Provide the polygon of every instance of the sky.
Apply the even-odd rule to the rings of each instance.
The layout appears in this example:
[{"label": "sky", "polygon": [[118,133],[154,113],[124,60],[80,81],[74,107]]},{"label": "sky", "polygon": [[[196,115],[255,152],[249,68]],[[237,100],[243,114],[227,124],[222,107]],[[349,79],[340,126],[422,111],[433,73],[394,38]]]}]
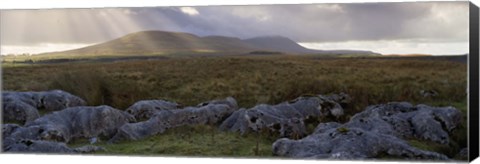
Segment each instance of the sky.
[{"label": "sky", "polygon": [[121,8],[71,9],[4,10],[0,12],[0,51],[1,55],[26,53],[33,54],[45,52],[60,51],[82,47],[103,42],[123,36],[130,33],[147,30],[156,30],[182,32],[188,32],[199,36],[220,35],[245,39],[259,36],[278,35],[287,37],[308,48],[325,50],[340,49],[368,50],[384,54],[431,54],[435,55],[462,54],[468,53],[469,24],[468,19],[468,1],[458,2],[421,2],[385,3],[348,3],[336,4],[332,3],[287,5],[213,6]]}]

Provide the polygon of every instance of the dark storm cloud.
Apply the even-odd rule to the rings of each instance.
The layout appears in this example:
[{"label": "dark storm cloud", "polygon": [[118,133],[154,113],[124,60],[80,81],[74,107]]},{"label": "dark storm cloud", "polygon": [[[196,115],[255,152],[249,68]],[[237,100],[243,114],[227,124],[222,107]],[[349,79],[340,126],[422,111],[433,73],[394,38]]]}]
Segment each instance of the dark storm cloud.
[{"label": "dark storm cloud", "polygon": [[173,7],[145,8],[80,9],[58,10],[9,10],[1,12],[1,42],[5,45],[25,45],[41,43],[96,43],[112,39],[130,33],[143,30],[159,30],[187,32],[202,36],[209,35],[223,35],[244,38],[266,35],[280,35],[288,37],[298,42],[324,42],[358,40],[385,40],[408,39],[443,41],[468,41],[468,2],[424,2],[422,3],[378,3],[356,4],[326,4],[292,5],[236,6],[208,6],[188,8]]}]

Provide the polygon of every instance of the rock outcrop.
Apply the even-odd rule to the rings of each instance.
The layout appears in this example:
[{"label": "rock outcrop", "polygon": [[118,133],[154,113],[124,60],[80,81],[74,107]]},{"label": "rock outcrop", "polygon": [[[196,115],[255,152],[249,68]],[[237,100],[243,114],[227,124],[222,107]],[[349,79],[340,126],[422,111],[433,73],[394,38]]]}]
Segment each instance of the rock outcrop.
[{"label": "rock outcrop", "polygon": [[99,151],[104,150],[104,149],[105,148],[96,146],[88,145],[76,148],[72,148],[68,147],[65,143],[61,142],[48,141],[40,140],[35,140],[23,139],[18,141],[14,141],[10,140],[4,142],[9,142],[11,143],[3,147],[3,151],[9,152],[20,153],[56,153],[60,154],[81,153],[87,153]]},{"label": "rock outcrop", "polygon": [[174,102],[170,102],[162,100],[143,100],[137,102],[128,108],[127,109],[126,111],[134,116],[138,120],[150,119],[154,114],[163,110],[170,110],[177,109],[181,106],[180,105]]},{"label": "rock outcrop", "polygon": [[51,90],[53,91],[37,92],[2,92],[2,109],[3,120],[9,122],[14,122],[22,124],[32,121],[40,116],[39,114],[39,110],[56,111],[64,109],[68,107],[81,106],[86,105],[86,102],[80,98],[64,91],[58,90]]},{"label": "rock outcrop", "polygon": [[452,107],[432,107],[422,104],[415,106],[406,102],[393,102],[387,104],[375,105],[367,107],[363,112],[356,114],[344,125],[350,128],[354,127],[378,133],[393,135],[402,138],[416,138],[422,140],[427,140],[443,144],[449,144],[449,133],[459,126],[462,118],[461,112]]},{"label": "rock outcrop", "polygon": [[449,158],[446,156],[438,153],[421,150],[409,145],[402,140],[394,136],[367,131],[359,128],[351,128],[339,127],[335,128],[330,125],[324,125],[319,125],[322,130],[314,133],[300,140],[292,140],[285,138],[280,139],[273,143],[272,147],[274,155],[297,158],[336,159],[363,159],[387,157],[392,157],[412,159],[428,159],[445,160]]},{"label": "rock outcrop", "polygon": [[285,138],[280,139],[275,142],[272,147],[274,154],[281,156],[300,158],[331,158],[350,159],[379,158],[387,156],[391,156],[410,159],[448,159],[448,157],[437,153],[420,150],[409,145],[401,139],[407,139],[416,138],[420,140],[428,140],[443,144],[448,144],[449,140],[449,132],[452,132],[460,123],[462,117],[460,112],[452,107],[431,107],[426,105],[422,105],[413,106],[412,104],[404,102],[396,102],[392,103],[370,106],[364,111],[353,116],[348,123],[342,124],[335,122],[322,123],[317,126],[314,133],[300,140],[292,140]]},{"label": "rock outcrop", "polygon": [[[209,101],[194,106],[182,108],[178,103],[159,100],[146,100],[137,102],[128,108],[126,112],[107,106],[87,107],[82,99],[60,90],[44,92],[3,92],[3,118],[7,121],[16,122],[20,124],[2,124],[2,150],[8,152],[57,153],[85,153],[103,150],[103,148],[90,145],[77,148],[70,148],[65,144],[79,138],[90,139],[91,144],[101,138],[107,139],[109,143],[114,143],[127,140],[137,140],[162,133],[171,128],[189,125],[220,125],[220,130],[244,133],[266,131],[277,134],[282,138],[273,143],[272,147],[274,155],[296,158],[362,159],[393,157],[411,159],[448,160],[447,156],[434,152],[422,150],[411,146],[402,139],[413,139],[430,141],[442,144],[449,144],[450,140],[449,135],[458,127],[463,116],[460,111],[452,107],[432,107],[421,104],[415,106],[406,102],[396,102],[369,106],[362,112],[355,114],[347,123],[329,122],[319,124],[312,134],[307,136],[306,123],[310,120],[323,121],[327,118],[338,118],[344,115],[344,106],[350,102],[349,96],[345,94],[323,95],[308,97],[300,97],[294,100],[274,105],[261,104],[249,109],[239,108],[235,99],[231,97],[225,99]],[[463,159],[468,153],[468,149],[464,149],[456,156]],[[39,109],[53,112],[40,117],[38,113]]]},{"label": "rock outcrop", "polygon": [[326,96],[320,95],[313,97],[300,97],[292,101],[273,105],[260,104],[248,110],[242,109],[235,112],[220,125],[220,130],[237,131],[243,134],[248,131],[263,131],[265,130],[277,133],[283,137],[298,138],[306,135],[306,129],[304,124],[304,120],[311,119],[319,119],[327,117],[339,117],[343,115],[344,111],[340,103],[348,103],[350,98],[345,94],[334,95]]},{"label": "rock outcrop", "polygon": [[133,122],[135,121],[134,117],[127,113],[108,106],[104,106],[90,107],[82,106],[80,107],[73,107],[51,113],[43,116],[33,121],[28,123],[23,127],[16,127],[7,138],[11,138],[17,141],[24,139],[33,140],[45,140],[66,142],[67,143],[71,140],[77,138],[90,138],[104,136],[108,138],[114,135],[119,127],[129,122]]},{"label": "rock outcrop", "polygon": [[21,127],[20,125],[16,124],[2,124],[2,140],[3,140],[7,137],[11,135],[14,131]]},{"label": "rock outcrop", "polygon": [[3,103],[2,113],[3,119],[4,121],[9,122],[13,122],[21,124],[24,124],[30,121],[32,121],[40,117],[38,110],[32,106],[19,100],[15,99],[6,99],[4,98],[2,103]]},{"label": "rock outcrop", "polygon": [[109,142],[117,142],[125,140],[136,140],[162,133],[166,130],[172,128],[187,125],[213,125],[222,121],[237,109],[238,107],[236,100],[231,97],[229,97],[223,100],[215,100],[200,104],[194,107],[187,107],[183,109],[167,110],[160,110],[155,112],[155,115],[148,120],[140,122],[126,124],[119,128],[118,132],[116,134]]}]

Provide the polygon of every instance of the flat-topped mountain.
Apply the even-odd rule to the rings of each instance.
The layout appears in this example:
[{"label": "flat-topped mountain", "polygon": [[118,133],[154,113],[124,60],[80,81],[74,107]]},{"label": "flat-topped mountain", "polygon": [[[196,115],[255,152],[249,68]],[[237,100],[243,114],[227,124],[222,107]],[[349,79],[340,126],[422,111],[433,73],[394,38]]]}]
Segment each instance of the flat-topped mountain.
[{"label": "flat-topped mountain", "polygon": [[65,55],[138,55],[161,54],[186,53],[234,53],[241,54],[256,51],[272,51],[293,54],[345,54],[380,55],[370,51],[341,50],[327,51],[308,49],[285,37],[279,36],[273,36],[257,37],[243,40],[235,37],[215,36],[209,36],[201,37],[189,33],[158,31],[142,31],[140,32],[132,33],[116,39],[102,43],[77,49],[59,52],[44,53],[54,55],[58,54]]}]

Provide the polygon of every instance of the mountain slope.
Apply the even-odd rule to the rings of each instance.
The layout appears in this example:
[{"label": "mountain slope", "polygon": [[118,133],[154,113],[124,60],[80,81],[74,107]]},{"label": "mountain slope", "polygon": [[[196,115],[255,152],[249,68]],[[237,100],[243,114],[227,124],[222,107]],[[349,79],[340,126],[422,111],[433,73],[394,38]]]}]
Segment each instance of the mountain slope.
[{"label": "mountain slope", "polygon": [[309,53],[314,51],[316,50],[311,50],[301,46],[288,38],[280,36],[266,36],[262,37],[257,37],[249,39],[243,40],[246,42],[256,46],[256,47],[260,48],[273,50],[285,52],[296,53]]},{"label": "mountain slope", "polygon": [[293,53],[297,53],[318,54],[353,54],[376,55],[381,55],[379,54],[371,51],[351,50],[318,50],[308,49],[291,40],[288,38],[280,36],[266,36],[262,37],[257,37],[249,39],[244,40],[249,43],[257,46],[260,48],[266,48],[278,51]]},{"label": "mountain slope", "polygon": [[297,54],[328,54],[339,53],[362,54],[375,54],[369,51],[325,51],[308,49],[285,37],[277,36],[259,37],[242,40],[238,38],[221,36],[212,36],[200,37],[192,34],[177,32],[155,31],[142,31],[140,32],[132,33],[110,41],[82,48],[60,52],[45,53],[52,55],[91,55],[95,56],[110,55],[138,55],[161,54],[184,53],[197,53],[204,52],[209,53],[213,52],[226,53],[233,53],[240,54],[255,51],[273,51]]},{"label": "mountain slope", "polygon": [[160,31],[144,31],[140,32],[134,33],[103,43],[78,49],[60,52],[55,53],[67,54],[65,55],[72,54],[78,55],[83,54],[95,55],[122,54],[142,55],[143,54],[170,53],[179,52],[200,52],[204,51],[208,52],[221,51],[247,51],[254,48],[244,43],[238,38],[219,37],[199,37],[195,35],[187,33],[168,32]]}]

